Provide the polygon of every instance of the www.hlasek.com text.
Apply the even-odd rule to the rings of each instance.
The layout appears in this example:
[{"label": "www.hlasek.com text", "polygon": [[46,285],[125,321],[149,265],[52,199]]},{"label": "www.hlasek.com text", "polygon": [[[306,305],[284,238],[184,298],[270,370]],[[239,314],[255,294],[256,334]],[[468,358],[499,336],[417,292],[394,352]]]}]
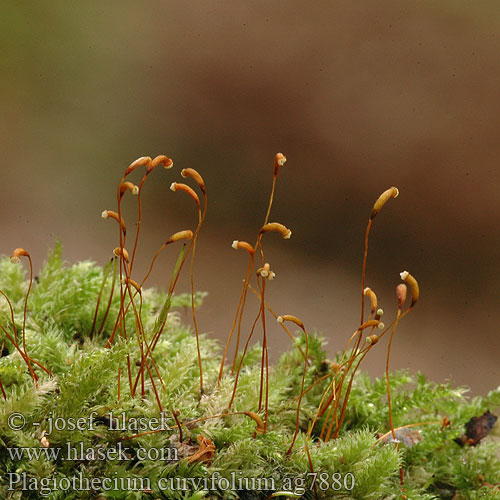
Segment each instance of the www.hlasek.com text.
[{"label": "www.hlasek.com text", "polygon": [[141,447],[132,449],[124,446],[120,441],[115,447],[108,448],[103,446],[85,447],[83,442],[76,443],[66,442],[65,446],[61,447],[8,447],[7,450],[9,456],[12,461],[21,461],[24,457],[30,461],[35,461],[41,458],[52,461],[62,460],[63,461],[113,461],[128,461],[135,459],[142,461],[148,460],[168,462],[175,462],[179,461],[178,449],[174,447],[148,448]]}]

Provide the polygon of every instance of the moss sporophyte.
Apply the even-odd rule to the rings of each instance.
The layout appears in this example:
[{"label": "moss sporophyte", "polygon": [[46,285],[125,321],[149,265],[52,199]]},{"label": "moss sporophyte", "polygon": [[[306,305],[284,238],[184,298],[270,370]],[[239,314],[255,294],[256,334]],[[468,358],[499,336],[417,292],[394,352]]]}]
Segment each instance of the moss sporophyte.
[{"label": "moss sporophyte", "polygon": [[[274,161],[269,203],[254,243],[234,239],[232,247],[247,254],[248,262],[227,341],[221,350],[215,341],[200,333],[196,313],[204,295],[196,290],[194,272],[197,241],[207,214],[207,190],[201,173],[189,167],[180,171],[186,183],[173,181],[171,190],[191,197],[198,218],[194,228],[178,228],[159,245],[143,277],[136,270],[143,215],[142,190],[152,171],[173,168],[173,161],[165,155],[140,158],[127,167],[117,186],[115,208],[101,213],[116,226],[117,244],[104,268],[89,261],[68,265],[62,259],[61,245],[57,244],[35,281],[29,251],[19,248],[0,262],[0,400],[0,497],[7,499],[31,498],[72,499],[199,499],[344,498],[367,499],[498,498],[500,494],[500,463],[493,410],[500,405],[500,389],[470,400],[464,398],[465,389],[428,381],[423,375],[389,371],[391,347],[402,320],[417,304],[420,292],[416,277],[404,270],[395,282],[394,318],[381,322],[384,315],[373,287],[365,284],[369,237],[375,218],[399,192],[394,186],[384,191],[376,200],[369,215],[362,258],[360,291],[361,307],[359,324],[347,338],[344,350],[329,360],[321,337],[312,333],[292,311],[274,312],[267,292],[276,276],[265,254],[265,241],[275,233],[288,241],[293,233],[285,224],[271,220],[276,183],[287,158],[279,152]],[[162,252],[177,248],[178,255],[165,291],[145,287]],[[385,377],[372,380],[359,367],[372,349],[386,349]],[[269,359],[268,338],[278,328],[290,339],[290,346],[272,366]],[[186,266],[190,277],[190,294],[175,294],[179,278]],[[193,329],[180,323],[178,308],[191,308]],[[125,220],[124,202],[137,204],[136,220]],[[249,301],[258,309],[245,328]],[[29,280],[21,264],[21,258],[29,263]]]}]

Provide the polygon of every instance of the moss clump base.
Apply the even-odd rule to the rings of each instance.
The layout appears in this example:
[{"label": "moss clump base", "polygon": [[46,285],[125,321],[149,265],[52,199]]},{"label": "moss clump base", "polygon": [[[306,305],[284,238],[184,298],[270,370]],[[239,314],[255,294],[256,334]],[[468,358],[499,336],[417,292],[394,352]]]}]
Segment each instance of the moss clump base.
[{"label": "moss clump base", "polygon": [[[306,435],[328,381],[319,382],[303,395],[300,413],[300,430],[291,454],[286,455],[295,431],[297,399],[302,384],[304,336],[297,335],[296,345],[282,355],[270,371],[268,425],[266,433],[260,433],[255,412],[259,394],[261,350],[257,345],[246,354],[232,413],[224,416],[235,380],[229,370],[217,384],[221,351],[215,342],[201,335],[200,343],[205,379],[205,393],[200,397],[196,338],[191,329],[181,324],[175,308],[192,304],[190,296],[174,295],[165,330],[156,348],[155,359],[163,384],[158,390],[163,410],[162,415],[149,380],[145,380],[144,398],[122,389],[119,396],[117,373],[129,355],[133,365],[140,359],[138,343],[122,339],[106,347],[114,322],[106,321],[100,334],[89,338],[104,270],[90,261],[66,266],[58,246],[50,255],[31,292],[25,330],[28,355],[51,370],[53,377],[36,368],[40,380],[35,384],[22,357],[4,336],[0,375],[6,396],[0,406],[0,498],[99,499],[190,499],[341,498],[372,499],[405,497],[412,499],[451,498],[458,499],[499,498],[500,465],[497,442],[488,437],[475,447],[458,445],[453,440],[461,435],[468,420],[500,405],[500,389],[482,398],[465,399],[465,389],[430,382],[421,374],[398,372],[391,374],[392,417],[395,428],[411,424],[419,439],[407,446],[377,440],[377,434],[389,431],[385,378],[372,380],[365,372],[356,373],[339,438],[323,443],[313,433],[307,441]],[[21,268],[5,258],[0,261],[0,287],[11,299],[17,331],[22,329],[25,295],[28,285]],[[331,366],[320,338],[311,334],[305,387],[311,387]],[[142,322],[146,330],[156,323],[167,294],[153,289],[143,291]],[[0,307],[0,317],[5,329],[12,330],[10,311],[5,301]],[[119,313],[119,296],[112,300],[110,319]],[[402,465],[404,488],[400,486],[399,469]],[[450,420],[450,425],[442,426],[443,416]],[[98,324],[105,313],[99,312]]]}]

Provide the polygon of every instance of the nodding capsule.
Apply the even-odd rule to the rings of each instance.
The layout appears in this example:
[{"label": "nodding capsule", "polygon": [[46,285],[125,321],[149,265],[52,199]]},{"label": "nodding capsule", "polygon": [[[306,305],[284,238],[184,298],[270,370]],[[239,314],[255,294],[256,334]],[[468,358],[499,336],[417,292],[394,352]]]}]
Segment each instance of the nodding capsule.
[{"label": "nodding capsule", "polygon": [[121,255],[122,255],[125,261],[128,262],[129,260],[129,256],[128,251],[124,248],[117,247],[113,250],[113,254],[118,257]]},{"label": "nodding capsule", "polygon": [[274,169],[274,176],[276,176],[278,174],[280,167],[284,165],[284,164],[287,160],[285,156],[281,153],[277,153],[275,156]]},{"label": "nodding capsule", "polygon": [[128,176],[129,174],[137,168],[141,166],[147,166],[151,165],[152,159],[148,156],[144,156],[146,157],[141,157],[137,159],[133,162],[127,168],[125,172],[124,177]]},{"label": "nodding capsule", "polygon": [[364,290],[364,295],[368,297],[369,297],[371,304],[371,312],[374,313],[377,309],[377,307],[378,303],[376,294],[368,287],[367,286]]},{"label": "nodding capsule", "polygon": [[385,204],[390,198],[396,198],[399,194],[399,190],[395,187],[391,187],[382,193],[376,201],[373,207],[371,212],[370,219],[373,219],[379,212]]},{"label": "nodding capsule", "polygon": [[192,239],[194,233],[190,230],[183,230],[175,233],[168,239],[166,243],[168,244],[183,239],[188,239],[186,240]]},{"label": "nodding capsule", "polygon": [[289,321],[294,323],[302,329],[304,329],[305,328],[303,323],[300,319],[295,316],[291,315],[282,315],[277,317],[277,322],[281,324],[285,321]]},{"label": "nodding capsule", "polygon": [[172,168],[174,163],[173,160],[164,155],[158,155],[152,160],[151,164],[151,168],[155,168],[156,166],[162,164],[165,169],[169,169]]},{"label": "nodding capsule", "polygon": [[126,285],[129,284],[133,286],[140,294],[141,292],[141,287],[135,280],[128,278],[124,277],[123,279],[122,277],[122,284]]},{"label": "nodding capsule", "polygon": [[12,253],[10,257],[10,259],[12,263],[19,263],[20,261],[20,257],[23,256],[29,257],[29,253],[25,250],[22,248],[16,248]]},{"label": "nodding capsule", "polygon": [[111,218],[117,221],[120,225],[124,235],[126,234],[126,227],[123,218],[119,217],[118,213],[110,210],[104,210],[100,216],[104,219]]},{"label": "nodding capsule", "polygon": [[173,182],[170,187],[171,190],[175,192],[178,191],[183,191],[187,193],[195,202],[197,205],[199,209],[200,206],[200,201],[198,196],[193,189],[189,186],[183,183],[181,183]]},{"label": "nodding capsule", "polygon": [[400,273],[400,276],[403,281],[407,282],[410,287],[410,288],[412,295],[412,301],[410,307],[413,307],[414,305],[417,301],[419,297],[419,286],[417,281],[409,272],[405,271],[404,271]]},{"label": "nodding capsule", "polygon": [[248,242],[244,241],[234,240],[232,244],[232,248],[236,250],[240,249],[244,249],[251,255],[255,254],[254,253],[254,249]]},{"label": "nodding capsule", "polygon": [[132,195],[138,195],[139,190],[138,186],[128,181],[127,181],[120,183],[120,197],[123,197],[124,194],[127,190],[130,191]]},{"label": "nodding capsule", "polygon": [[280,233],[284,239],[288,239],[290,238],[292,233],[291,230],[282,224],[275,222],[270,223],[266,224],[261,228],[260,233],[261,234],[265,232],[275,231]]},{"label": "nodding capsule", "polygon": [[204,194],[206,192],[205,185],[205,183],[201,175],[194,169],[190,168],[186,168],[181,171],[181,175],[184,179],[188,177],[193,179],[198,185]]}]

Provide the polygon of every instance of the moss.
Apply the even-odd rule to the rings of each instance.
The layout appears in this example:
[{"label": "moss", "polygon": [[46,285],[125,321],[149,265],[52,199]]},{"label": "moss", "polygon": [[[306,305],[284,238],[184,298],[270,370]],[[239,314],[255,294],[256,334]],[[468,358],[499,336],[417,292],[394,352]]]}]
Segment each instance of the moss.
[{"label": "moss", "polygon": [[[202,418],[225,413],[235,377],[227,373],[218,387],[219,347],[212,341],[201,336],[201,347],[206,377],[205,393],[199,400],[199,378],[195,335],[180,323],[174,308],[190,302],[186,296],[174,297],[166,328],[154,354],[164,385],[158,392],[171,430],[141,435],[141,429],[110,430],[109,415],[125,415],[129,422],[142,418],[146,423],[161,415],[149,380],[145,380],[144,399],[123,389],[118,399],[117,376],[119,366],[125,371],[127,355],[134,365],[141,359],[137,342],[121,340],[106,348],[111,326],[91,341],[89,335],[104,269],[89,262],[69,266],[62,261],[59,247],[50,256],[31,294],[27,327],[28,354],[51,369],[52,377],[37,368],[40,378],[36,386],[19,353],[10,345],[9,354],[0,358],[0,374],[7,396],[0,409],[0,490],[2,498],[18,498],[22,483],[9,490],[9,477],[26,478],[35,489],[23,491],[22,498],[98,498],[151,498],[265,498],[286,490],[289,498],[316,498],[343,498],[370,499],[400,495],[399,463],[403,468],[407,498],[495,498],[500,472],[497,445],[487,439],[475,447],[458,445],[452,440],[462,434],[468,419],[500,404],[500,389],[483,398],[465,399],[465,389],[428,381],[423,375],[398,372],[391,375],[393,421],[396,427],[418,422],[438,422],[418,426],[422,441],[410,447],[376,443],[377,433],[388,431],[388,414],[384,379],[371,380],[367,374],[359,371],[354,380],[341,433],[337,439],[322,443],[314,436],[307,442],[306,433],[329,380],[325,379],[304,395],[300,413],[300,431],[291,455],[286,455],[295,429],[296,399],[301,389],[304,337],[300,335],[294,346],[282,355],[270,372],[268,432],[255,435],[256,422],[243,413],[210,419]],[[257,345],[245,359],[233,410],[244,412],[254,409],[259,395],[260,365]],[[329,363],[320,336],[310,335],[306,388],[319,379]],[[51,490],[55,482],[64,489],[64,478],[113,478],[116,489],[96,488],[92,491]],[[166,297],[162,292],[144,291],[143,316],[145,325],[154,325]],[[23,275],[3,257],[0,267],[11,273],[4,275],[4,292],[13,295],[28,288]],[[197,436],[202,436],[216,447],[206,462],[189,460],[200,448]],[[8,426],[8,415],[21,413],[27,421],[23,430],[14,430]],[[23,301],[20,295],[13,303],[18,328],[22,327]],[[183,442],[179,443],[179,433],[169,410],[177,411],[183,424]],[[133,491],[132,479],[148,481],[152,491]],[[74,423],[81,419],[81,429],[63,426],[61,422]],[[63,461],[69,446],[77,459]],[[239,492],[227,487],[227,480],[243,487]],[[439,422],[445,415],[452,424],[443,429]],[[127,450],[122,458],[115,456],[120,447]],[[50,447],[43,448],[44,431]],[[90,415],[94,415],[94,425],[88,428]],[[185,485],[174,481],[191,477]],[[50,481],[42,495],[44,478]],[[16,449],[23,454],[19,457],[12,455]],[[205,477],[209,484],[196,483]],[[120,477],[129,483],[118,485]]]},{"label": "moss", "polygon": [[[281,223],[269,222],[277,176],[286,159],[280,152],[275,158],[269,206],[255,246],[236,240],[232,248],[246,251],[249,261],[232,330],[224,349],[198,331],[195,313],[204,296],[195,292],[193,268],[197,237],[205,218],[207,203],[205,183],[197,171],[184,168],[181,176],[195,182],[203,198],[185,183],[172,183],[172,190],[186,193],[196,203],[198,226],[172,234],[159,248],[142,283],[132,279],[141,223],[141,191],[148,175],[156,166],[172,167],[172,161],[164,156],[139,158],[127,168],[119,184],[117,212],[105,210],[102,217],[117,221],[120,239],[113,257],[104,268],[88,261],[71,265],[63,262],[61,245],[55,247],[35,281],[28,251],[16,248],[10,260],[28,259],[29,280],[22,267],[0,258],[0,284],[3,294],[0,309],[0,499],[114,499],[257,500],[276,498],[332,499],[470,499],[499,497],[500,473],[499,442],[485,436],[485,427],[471,440],[463,436],[467,422],[500,405],[500,388],[481,398],[466,399],[466,389],[428,381],[424,375],[401,371],[389,374],[390,346],[399,322],[411,311],[421,294],[416,279],[405,270],[396,289],[398,306],[396,318],[385,327],[374,290],[364,287],[369,233],[374,219],[386,203],[400,192],[392,186],[375,201],[366,230],[362,280],[363,297],[370,300],[370,312],[362,310],[360,325],[334,361],[328,360],[322,336],[309,333],[300,319],[291,315],[277,316],[266,302],[266,284],[276,276],[265,259],[262,240],[265,233],[274,232],[288,240],[292,232]],[[167,291],[144,288],[158,256],[169,244],[182,244]],[[272,314],[293,342],[274,365],[269,367],[265,318]],[[389,338],[385,378],[373,380],[359,368],[366,355],[385,335]],[[135,238],[131,237],[121,214],[122,197],[136,195],[138,206]],[[256,294],[260,307],[250,332],[239,329],[248,297]],[[175,295],[175,287],[183,267],[189,267],[192,291],[190,295]],[[194,329],[181,324],[176,308],[192,308]],[[147,167],[139,187],[125,179],[138,168]],[[249,342],[258,326],[262,331],[262,346]],[[234,370],[227,362],[233,344]],[[408,285],[412,302],[404,310]],[[488,414],[488,429],[493,417]]]}]

